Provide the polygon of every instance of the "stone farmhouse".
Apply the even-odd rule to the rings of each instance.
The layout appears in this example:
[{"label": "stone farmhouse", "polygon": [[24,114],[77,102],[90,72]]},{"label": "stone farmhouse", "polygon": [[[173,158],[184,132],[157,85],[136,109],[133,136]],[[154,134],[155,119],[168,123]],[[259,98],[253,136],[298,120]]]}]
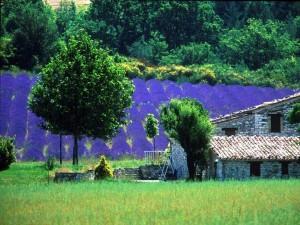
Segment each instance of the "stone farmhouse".
[{"label": "stone farmhouse", "polygon": [[[211,120],[215,125],[215,135],[211,141],[211,148],[210,161],[206,175],[210,178],[215,178],[220,180],[229,179],[245,179],[253,177],[270,178],[284,178],[293,177],[300,178],[300,137],[297,131],[297,125],[288,123],[288,113],[296,102],[300,102],[300,92],[282,99],[278,99],[270,102],[266,102],[259,105]],[[172,149],[181,149],[180,145],[172,142]]]}]

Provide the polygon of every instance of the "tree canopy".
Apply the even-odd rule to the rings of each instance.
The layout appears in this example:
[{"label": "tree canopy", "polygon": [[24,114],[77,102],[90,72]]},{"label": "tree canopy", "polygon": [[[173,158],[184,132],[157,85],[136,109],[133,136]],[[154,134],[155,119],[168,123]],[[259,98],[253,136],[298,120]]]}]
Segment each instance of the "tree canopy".
[{"label": "tree canopy", "polygon": [[290,38],[290,35],[284,31],[282,23],[269,20],[264,24],[261,20],[253,19],[249,19],[246,25],[241,29],[231,29],[221,37],[220,44],[220,50],[227,61],[232,64],[240,63],[244,63],[251,69],[257,69],[268,63],[272,60],[283,58],[293,55],[299,54],[299,42]]},{"label": "tree canopy", "polygon": [[19,1],[13,0],[7,0],[1,8],[1,14],[3,14],[3,20],[1,19],[2,28],[1,33],[11,38],[11,46],[13,54],[9,59],[9,62],[5,65],[14,65],[27,70],[31,69],[36,66],[46,63],[50,57],[55,53],[55,43],[58,37],[57,32],[57,28],[55,22],[55,17],[54,13],[49,6],[45,5],[42,0]]},{"label": "tree canopy", "polygon": [[44,119],[45,127],[51,127],[55,131],[59,130],[62,134],[70,134],[74,136],[73,164],[78,164],[77,140],[83,136],[97,138],[108,139],[117,134],[119,127],[127,123],[125,109],[131,105],[133,89],[133,84],[125,76],[125,72],[114,64],[112,59],[105,50],[101,49],[97,43],[90,38],[84,31],[80,31],[79,33],[68,37],[66,42],[59,51],[42,70],[41,77],[33,88],[29,98],[29,107],[36,115]]},{"label": "tree canopy", "polygon": [[165,130],[170,137],[173,138],[179,142],[186,152],[187,156],[187,162],[189,171],[189,175],[190,179],[195,179],[196,167],[198,165],[202,172],[206,165],[207,165],[210,139],[213,131],[213,126],[209,119],[208,113],[198,101],[192,99],[184,98],[182,99],[172,99],[168,105],[163,105],[161,110],[160,117]]},{"label": "tree canopy", "polygon": [[[62,0],[58,9],[53,9],[42,0],[7,0],[2,3],[1,12],[2,16],[0,46],[0,62],[1,70],[14,70],[23,69],[40,73],[40,68],[49,62],[50,57],[54,56],[60,42],[68,35],[83,29],[105,49],[109,49],[110,55],[122,55],[127,75],[145,78],[171,79],[181,82],[187,81],[194,82],[207,82],[205,76],[200,75],[203,68],[209,67],[215,75],[215,80],[211,84],[218,83],[299,88],[299,64],[300,2],[252,1],[211,1],[207,2],[199,1],[174,1],[98,0],[91,0],[88,8],[79,8],[70,0]],[[162,65],[172,69],[174,65],[181,67],[170,75],[164,72],[165,68],[158,68]]]}]

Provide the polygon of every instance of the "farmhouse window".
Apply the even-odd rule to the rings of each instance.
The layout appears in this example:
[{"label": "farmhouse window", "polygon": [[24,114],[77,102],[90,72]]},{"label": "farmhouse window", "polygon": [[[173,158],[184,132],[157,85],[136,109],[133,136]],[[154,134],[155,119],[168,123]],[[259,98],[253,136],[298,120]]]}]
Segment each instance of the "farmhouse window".
[{"label": "farmhouse window", "polygon": [[260,167],[261,163],[259,162],[250,162],[250,176],[255,176],[259,177],[260,175]]},{"label": "farmhouse window", "polygon": [[288,162],[281,162],[281,171],[282,175],[288,175],[289,174],[288,167]]},{"label": "farmhouse window", "polygon": [[270,115],[271,119],[271,128],[270,126],[271,130],[269,131],[276,133],[282,132],[281,131],[281,114],[272,114]]},{"label": "farmhouse window", "polygon": [[226,136],[231,136],[236,135],[237,128],[223,128],[224,131]]}]

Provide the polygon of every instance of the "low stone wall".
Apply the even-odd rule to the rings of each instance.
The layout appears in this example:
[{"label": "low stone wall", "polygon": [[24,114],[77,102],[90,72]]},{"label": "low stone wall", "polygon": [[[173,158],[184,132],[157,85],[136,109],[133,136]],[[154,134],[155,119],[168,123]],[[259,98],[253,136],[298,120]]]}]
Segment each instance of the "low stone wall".
[{"label": "low stone wall", "polygon": [[90,170],[85,173],[79,172],[57,172],[55,173],[54,182],[58,182],[75,181],[93,180],[94,180],[95,176],[95,174],[93,170]]},{"label": "low stone wall", "polygon": [[[159,165],[143,165],[145,166],[141,166],[138,168],[119,168],[114,170],[114,177],[117,179],[138,180],[157,180],[160,178],[161,172],[162,167]],[[171,169],[170,167],[166,175],[167,179],[175,179],[175,178],[172,173]]]},{"label": "low stone wall", "polygon": [[134,179],[135,180],[140,179],[140,173],[139,168],[117,168],[119,169],[114,169],[114,170],[113,174],[114,178],[119,179],[126,179],[130,180]]},{"label": "low stone wall", "polygon": [[159,179],[159,177],[161,173],[161,167],[158,165],[144,165],[146,166],[141,166],[139,167],[140,175],[140,179],[145,180],[155,180]]}]

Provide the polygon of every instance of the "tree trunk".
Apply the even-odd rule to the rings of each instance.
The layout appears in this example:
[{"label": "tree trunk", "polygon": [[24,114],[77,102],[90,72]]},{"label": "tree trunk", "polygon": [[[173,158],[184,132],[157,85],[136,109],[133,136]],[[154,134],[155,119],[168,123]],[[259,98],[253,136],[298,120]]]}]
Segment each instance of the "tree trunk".
[{"label": "tree trunk", "polygon": [[189,172],[189,180],[194,180],[195,178],[196,169],[195,166],[193,159],[193,157],[188,154],[187,155],[187,164]]},{"label": "tree trunk", "polygon": [[155,137],[153,137],[153,144],[154,152],[156,148],[155,141]]},{"label": "tree trunk", "polygon": [[62,136],[60,133],[60,165],[62,165]]},{"label": "tree trunk", "polygon": [[78,136],[76,135],[74,135],[74,139],[73,154],[73,165],[78,165]]}]

